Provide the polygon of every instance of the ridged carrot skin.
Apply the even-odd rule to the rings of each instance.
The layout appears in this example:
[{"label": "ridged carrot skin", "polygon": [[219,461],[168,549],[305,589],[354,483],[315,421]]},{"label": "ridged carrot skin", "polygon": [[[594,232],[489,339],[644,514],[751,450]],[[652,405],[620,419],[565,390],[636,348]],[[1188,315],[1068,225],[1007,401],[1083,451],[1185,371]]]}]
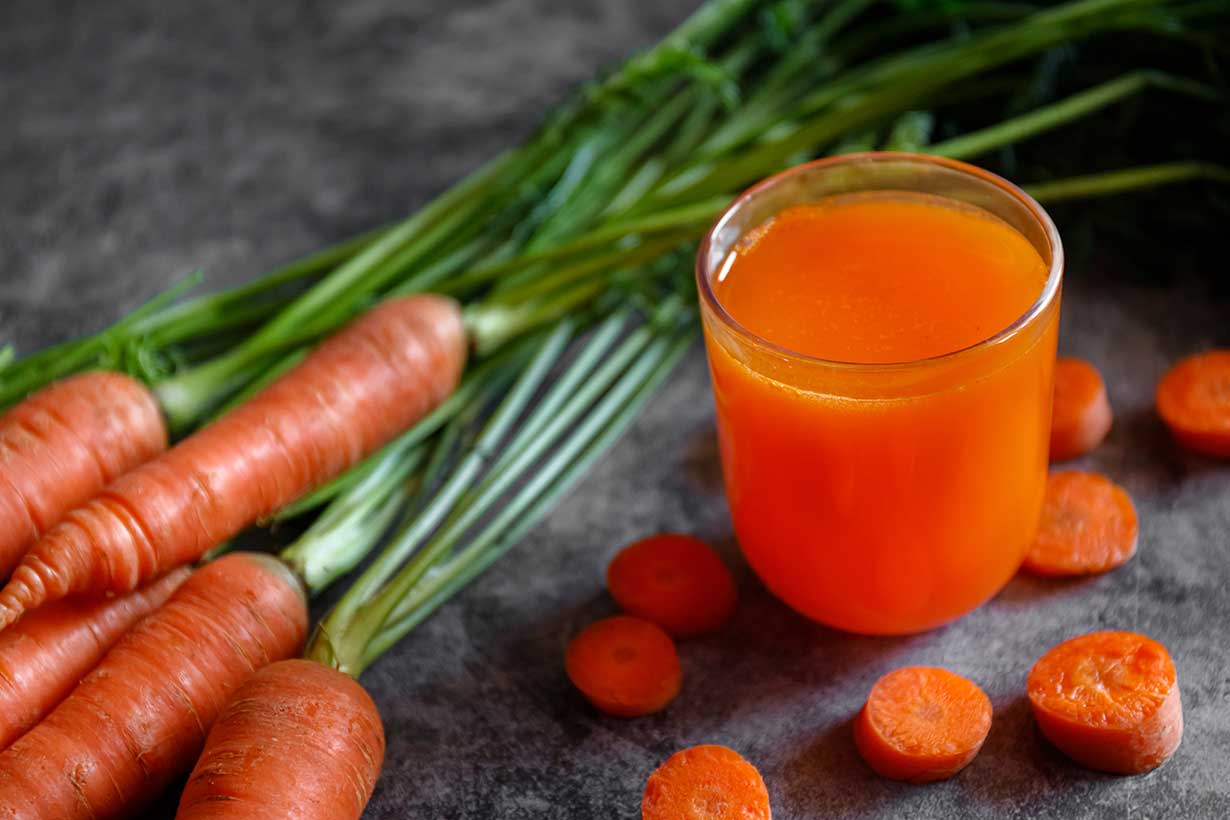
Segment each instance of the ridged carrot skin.
[{"label": "ridged carrot skin", "polygon": [[210,732],[204,750],[184,790],[176,817],[180,820],[246,820],[250,818],[278,818],[282,820],[359,820],[380,772],[385,746],[384,733],[378,712],[368,693],[351,677],[313,661],[298,659],[275,663],[259,671],[240,688]]},{"label": "ridged carrot skin", "polygon": [[127,592],[174,567],[196,560],[207,550],[347,469],[433,409],[454,390],[466,360],[466,338],[457,304],[439,296],[412,296],[384,302],[324,342],[299,365],[246,403],[153,460],[119,478],[88,503],[75,510],[31,548],[0,595],[0,627],[9,624],[26,611],[69,595]]},{"label": "ridged carrot skin", "polygon": [[138,621],[162,605],[190,574],[189,568],[179,568],[147,587],[118,598],[69,600],[41,609],[10,629],[0,632],[0,751],[32,728],[72,691],[79,681],[95,667],[110,648]]},{"label": "ridged carrot skin", "polygon": [[73,376],[46,387],[0,415],[0,578],[5,578],[29,548],[69,511],[90,499],[109,482],[166,449],[167,431],[155,398],[142,383],[120,373],[97,371]]},{"label": "ridged carrot skin", "polygon": [[7,820],[101,820],[136,816],[194,762],[210,728],[234,692],[259,668],[299,653],[306,635],[307,615],[303,589],[286,567],[269,556],[234,552],[196,571],[159,610],[139,622],[49,716],[0,754],[0,818]]}]

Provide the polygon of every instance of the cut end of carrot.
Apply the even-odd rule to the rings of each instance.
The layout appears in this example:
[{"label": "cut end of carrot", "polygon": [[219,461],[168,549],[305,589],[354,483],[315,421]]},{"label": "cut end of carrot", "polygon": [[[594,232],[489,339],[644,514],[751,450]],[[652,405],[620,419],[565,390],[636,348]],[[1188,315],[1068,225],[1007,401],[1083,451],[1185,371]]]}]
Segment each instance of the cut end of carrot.
[{"label": "cut end of carrot", "polygon": [[906,667],[887,674],[876,683],[855,722],[854,739],[860,754],[876,773],[886,778],[917,783],[932,782],[952,777],[972,761],[984,743],[992,722],[992,707],[985,693],[972,681],[943,669],[927,667]]},{"label": "cut end of carrot", "polygon": [[1048,477],[1042,514],[1037,535],[1022,565],[1025,571],[1045,577],[1070,577],[1106,572],[1127,562],[1135,553],[1138,537],[1138,518],[1132,501],[1123,489],[1101,474],[1075,471],[1054,472]]},{"label": "cut end of carrot", "polygon": [[1158,412],[1178,443],[1189,450],[1217,458],[1230,458],[1230,350],[1215,350],[1185,358],[1173,367],[1158,384],[1155,400]]},{"label": "cut end of carrot", "polygon": [[679,534],[662,534],[649,537],[625,547],[609,565],[607,575],[608,589],[620,608],[633,615],[654,622],[675,637],[691,637],[715,630],[724,624],[733,614],[737,601],[737,589],[732,575],[717,553],[707,544],[691,536]]},{"label": "cut end of carrot", "polygon": [[1057,461],[1072,459],[1090,452],[1105,439],[1113,424],[1113,415],[1103,379],[1095,367],[1085,360],[1074,358],[1059,358],[1056,362],[1054,374],[1054,394],[1050,446],[1050,460]]},{"label": "cut end of carrot", "polygon": [[651,622],[629,616],[615,616],[597,622],[580,633],[568,647],[565,664],[567,675],[577,688],[596,708],[612,716],[631,717],[646,715],[662,710],[676,697],[682,685],[682,671],[674,642],[661,628]]},{"label": "cut end of carrot", "polygon": [[772,820],[769,796],[762,777],[754,766],[735,751],[719,745],[702,745],[676,752],[648,778],[642,801],[642,820]]},{"label": "cut end of carrot", "polygon": [[1121,631],[1100,631],[1070,639],[1050,650],[1032,667],[1027,684],[1029,701],[1042,735],[1069,757],[1086,767],[1122,775],[1139,774],[1158,767],[1173,754],[1181,742],[1183,727],[1181,698],[1174,664],[1163,645],[1141,634]]}]

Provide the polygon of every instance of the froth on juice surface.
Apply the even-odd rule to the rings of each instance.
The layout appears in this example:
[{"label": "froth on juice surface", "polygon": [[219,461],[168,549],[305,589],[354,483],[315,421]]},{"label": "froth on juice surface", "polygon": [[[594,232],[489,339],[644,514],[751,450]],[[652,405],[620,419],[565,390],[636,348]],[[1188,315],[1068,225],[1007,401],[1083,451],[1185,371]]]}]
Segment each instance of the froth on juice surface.
[{"label": "froth on juice surface", "polygon": [[[1044,290],[1049,266],[1020,232],[985,211],[927,195],[878,193],[846,196],[786,209],[741,239],[712,279],[715,298],[736,324],[772,345],[757,346],[706,315],[706,339],[715,394],[724,475],[736,533],[749,562],[773,592],[799,611],[822,622],[858,633],[897,634],[932,628],[969,611],[997,592],[1017,569],[1036,528],[1045,480],[1057,308],[1019,332],[1005,332],[1029,312]],[[793,360],[785,351],[824,361]]]}]

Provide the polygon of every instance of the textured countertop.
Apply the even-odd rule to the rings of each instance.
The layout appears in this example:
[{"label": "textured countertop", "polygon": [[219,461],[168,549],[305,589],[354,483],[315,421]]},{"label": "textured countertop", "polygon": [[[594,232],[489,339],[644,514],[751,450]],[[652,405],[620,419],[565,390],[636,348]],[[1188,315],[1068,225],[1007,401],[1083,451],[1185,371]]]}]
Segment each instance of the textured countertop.
[{"label": "textured countertop", "polygon": [[[1102,365],[1118,416],[1109,441],[1086,463],[1123,483],[1139,504],[1140,554],[1120,571],[1085,582],[1049,583],[1018,577],[994,602],[951,626],[919,637],[869,640],[810,625],[770,598],[737,557],[720,488],[706,372],[698,349],[613,452],[518,550],[420,628],[362,678],[381,708],[390,742],[384,770],[368,818],[635,818],[646,775],[676,748],[703,742],[730,744],[764,772],[777,818],[1226,818],[1230,811],[1230,468],[1173,449],[1151,410],[1151,388],[1168,363],[1187,351],[1230,342],[1230,304],[1180,271],[1166,287],[1105,286],[1087,270],[1072,270],[1066,287],[1062,348]],[[289,258],[396,217],[521,136],[575,83],[662,35],[695,4],[690,0],[367,0],[212,4],[150,0],[4,0],[0,15],[0,338],[27,350],[105,325],[194,267],[206,269],[211,286],[236,282]],[[681,645],[686,681],[682,696],[661,716],[628,722],[599,717],[568,687],[560,658],[571,635],[613,609],[603,590],[603,567],[618,546],[662,529],[691,531],[718,544],[740,571],[742,605],[723,634]],[[1062,639],[1097,627],[1141,630],[1168,645],[1179,668],[1188,732],[1175,758],[1153,774],[1128,780],[1081,771],[1039,738],[1022,695],[1025,673],[1039,654]],[[995,721],[985,748],[968,770],[950,782],[921,788],[880,781],[858,760],[849,721],[877,676],[912,662],[946,666],[981,683],[995,703]]]}]

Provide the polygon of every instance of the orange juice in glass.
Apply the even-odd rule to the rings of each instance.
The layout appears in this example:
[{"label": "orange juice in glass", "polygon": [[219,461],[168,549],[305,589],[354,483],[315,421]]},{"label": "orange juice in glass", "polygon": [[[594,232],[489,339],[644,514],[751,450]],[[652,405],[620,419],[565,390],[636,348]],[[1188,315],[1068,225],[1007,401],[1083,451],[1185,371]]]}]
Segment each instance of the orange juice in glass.
[{"label": "orange juice in glass", "polygon": [[766,180],[741,196],[718,220],[700,247],[697,273],[726,490],[738,541],[750,564],[772,592],[802,614],[837,628],[868,634],[905,634],[933,628],[970,611],[995,594],[1015,574],[1036,529],[1045,483],[1063,254],[1056,228],[1038,204],[1006,180],[963,163],[917,155],[881,153],[845,156],[803,165]]}]

